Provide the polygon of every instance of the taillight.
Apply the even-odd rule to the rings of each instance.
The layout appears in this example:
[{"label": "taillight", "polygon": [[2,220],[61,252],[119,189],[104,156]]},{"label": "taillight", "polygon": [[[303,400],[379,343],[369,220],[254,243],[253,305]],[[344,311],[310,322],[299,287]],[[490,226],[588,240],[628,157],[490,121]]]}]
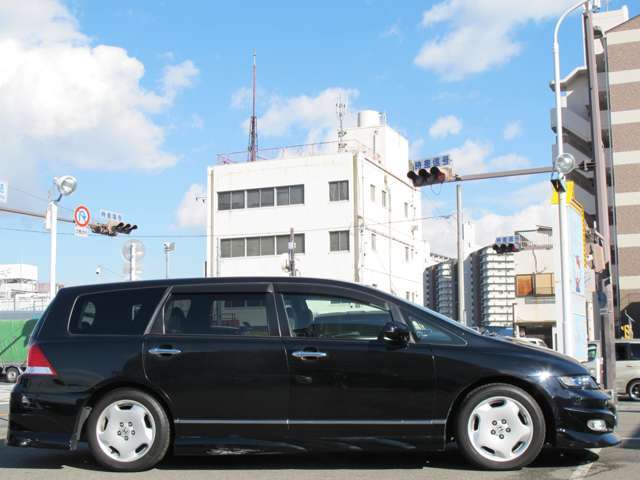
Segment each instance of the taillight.
[{"label": "taillight", "polygon": [[32,344],[29,348],[27,359],[27,367],[25,373],[32,375],[44,375],[55,376],[56,372],[51,364],[42,351],[38,344]]}]

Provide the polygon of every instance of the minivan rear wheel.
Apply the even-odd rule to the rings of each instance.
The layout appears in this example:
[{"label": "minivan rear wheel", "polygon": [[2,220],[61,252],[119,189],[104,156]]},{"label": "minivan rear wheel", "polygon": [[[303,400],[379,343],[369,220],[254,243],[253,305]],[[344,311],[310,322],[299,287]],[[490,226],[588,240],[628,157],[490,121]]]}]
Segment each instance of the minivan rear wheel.
[{"label": "minivan rear wheel", "polygon": [[631,400],[639,402],[640,400],[640,379],[635,379],[630,382],[627,389],[627,392]]},{"label": "minivan rear wheel", "polygon": [[169,447],[170,439],[170,426],[166,412],[156,399],[141,390],[128,389],[118,389],[108,393],[97,402],[87,422],[87,437],[91,452],[98,463],[110,470],[131,472],[150,469],[164,457]]},{"label": "minivan rear wheel", "polygon": [[515,386],[506,384],[490,384],[476,389],[469,393],[463,401],[457,418],[456,437],[458,445],[463,455],[473,464],[484,469],[497,470],[509,470],[524,467],[533,461],[539,454],[544,444],[546,431],[544,416],[539,405],[527,392]]}]

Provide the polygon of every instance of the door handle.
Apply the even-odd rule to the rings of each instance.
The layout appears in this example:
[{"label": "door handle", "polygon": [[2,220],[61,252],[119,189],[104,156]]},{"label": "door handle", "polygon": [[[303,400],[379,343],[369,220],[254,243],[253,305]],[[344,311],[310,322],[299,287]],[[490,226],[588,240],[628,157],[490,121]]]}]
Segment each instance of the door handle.
[{"label": "door handle", "polygon": [[315,351],[297,351],[292,353],[293,357],[303,360],[313,360],[325,358],[327,357],[327,353],[323,352]]},{"label": "door handle", "polygon": [[172,348],[167,348],[155,347],[150,349],[149,348],[148,352],[153,355],[162,356],[173,356],[182,353],[182,351],[178,349]]}]

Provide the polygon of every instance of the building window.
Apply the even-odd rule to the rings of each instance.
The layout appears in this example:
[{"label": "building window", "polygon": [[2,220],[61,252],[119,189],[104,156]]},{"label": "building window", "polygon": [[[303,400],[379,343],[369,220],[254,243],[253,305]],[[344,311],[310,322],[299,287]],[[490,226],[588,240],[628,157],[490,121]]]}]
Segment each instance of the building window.
[{"label": "building window", "polygon": [[340,231],[330,232],[330,251],[349,251],[349,231],[347,230],[345,231]]},{"label": "building window", "polygon": [[245,238],[236,238],[234,239],[222,239],[220,245],[222,258],[235,257],[241,257],[245,256]]},{"label": "building window", "polygon": [[376,246],[376,235],[377,234],[373,233],[371,235],[371,247],[373,251],[375,251],[377,247]]},{"label": "building window", "polygon": [[[289,235],[270,236],[229,239],[222,239],[220,245],[221,252],[220,255],[223,258],[249,256],[266,256],[285,253],[288,253],[288,247]],[[296,246],[296,253],[305,253],[305,234],[295,234],[294,239]]]},{"label": "building window", "polygon": [[304,185],[297,185],[293,186],[276,187],[276,193],[277,205],[280,206],[285,205],[304,204]]},{"label": "building window", "polygon": [[218,210],[227,210],[231,209],[231,192],[219,192],[218,195]]},{"label": "building window", "polygon": [[348,180],[338,181],[329,182],[330,201],[342,201],[349,200],[349,193]]},{"label": "building window", "polygon": [[[280,235],[276,237],[276,253],[281,254],[288,253],[288,246],[290,235]],[[295,252],[298,253],[305,253],[305,238],[304,234],[294,234]]]},{"label": "building window", "polygon": [[409,216],[409,205],[406,201],[404,204],[404,212],[405,218],[408,218]]},{"label": "building window", "polygon": [[235,192],[231,192],[231,209],[241,209],[245,208],[245,191],[233,191]]},{"label": "building window", "polygon": [[382,192],[381,190],[381,202],[383,207],[386,207],[387,205],[387,192],[383,190]]},{"label": "building window", "polygon": [[260,203],[261,207],[265,207],[274,206],[274,188],[264,188],[260,190]]},{"label": "building window", "polygon": [[372,202],[375,202],[376,192],[375,185],[370,185],[370,198]]},{"label": "building window", "polygon": [[516,275],[516,297],[523,297],[534,296],[538,297],[549,296],[554,296],[554,278],[553,273],[538,273],[536,274],[532,274]]},{"label": "building window", "polygon": [[247,208],[255,208],[260,207],[260,190],[258,189],[253,189],[251,190],[247,190]]}]

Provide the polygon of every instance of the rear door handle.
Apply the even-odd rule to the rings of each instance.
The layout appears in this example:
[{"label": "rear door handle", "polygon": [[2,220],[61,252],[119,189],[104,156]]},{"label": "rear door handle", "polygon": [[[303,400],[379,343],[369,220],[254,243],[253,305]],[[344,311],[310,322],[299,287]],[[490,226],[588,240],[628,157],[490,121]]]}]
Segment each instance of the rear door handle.
[{"label": "rear door handle", "polygon": [[292,353],[293,357],[303,360],[309,360],[322,359],[327,357],[327,354],[325,352],[313,351],[296,351]]},{"label": "rear door handle", "polygon": [[155,347],[150,349],[149,348],[148,352],[153,355],[160,356],[173,356],[182,353],[182,351],[178,349],[172,348],[167,348]]}]

